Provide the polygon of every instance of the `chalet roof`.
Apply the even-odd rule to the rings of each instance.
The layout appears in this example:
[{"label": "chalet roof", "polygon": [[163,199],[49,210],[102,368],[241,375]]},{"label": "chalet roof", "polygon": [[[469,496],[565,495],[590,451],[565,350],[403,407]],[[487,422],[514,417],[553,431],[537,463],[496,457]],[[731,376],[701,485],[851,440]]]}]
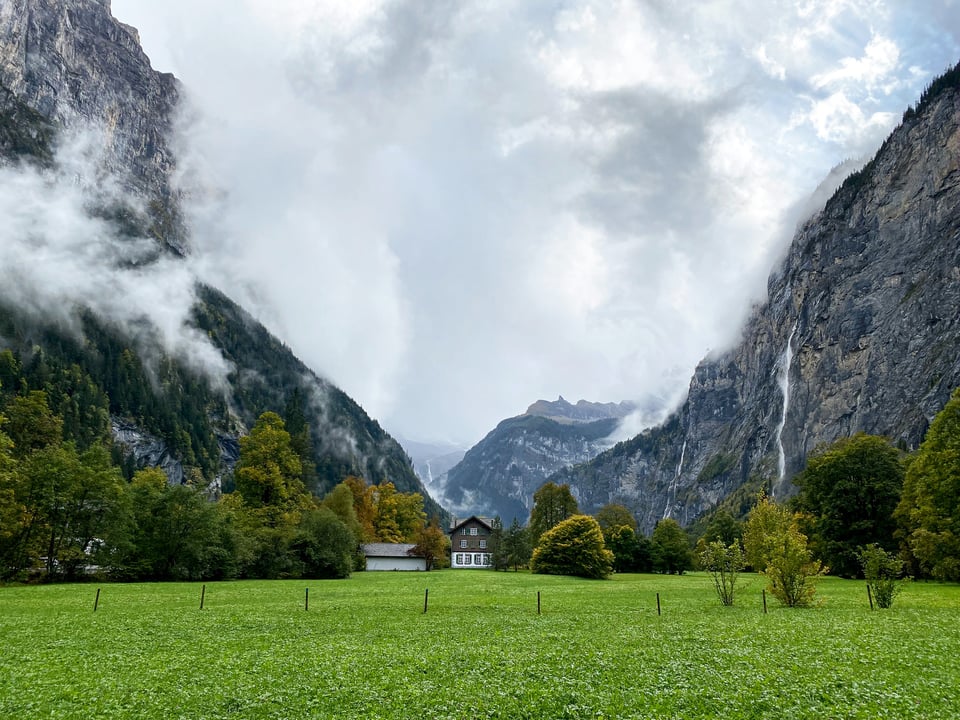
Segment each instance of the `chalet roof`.
[{"label": "chalet roof", "polygon": [[409,553],[415,546],[415,544],[407,543],[369,543],[362,546],[365,557],[410,557]]},{"label": "chalet roof", "polygon": [[488,530],[492,529],[493,518],[487,518],[473,515],[465,519],[454,522],[448,531],[448,534],[452,535],[458,530],[472,521],[474,521],[484,526]]}]

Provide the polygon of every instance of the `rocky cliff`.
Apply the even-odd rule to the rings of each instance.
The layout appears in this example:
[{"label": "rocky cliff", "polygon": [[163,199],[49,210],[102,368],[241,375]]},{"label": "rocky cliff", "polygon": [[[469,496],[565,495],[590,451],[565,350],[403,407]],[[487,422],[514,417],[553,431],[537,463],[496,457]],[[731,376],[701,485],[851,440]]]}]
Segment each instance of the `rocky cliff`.
[{"label": "rocky cliff", "polygon": [[[213,288],[198,287],[190,325],[223,356],[230,371],[225,389],[179,358],[166,356],[147,319],[131,334],[79,306],[69,329],[56,318],[38,318],[36,312],[23,312],[0,287],[0,348],[37,367],[76,368],[108,398],[113,438],[135,465],[154,464],[164,467],[173,481],[184,478],[184,465],[193,465],[214,481],[237,460],[236,432],[250,426],[267,409],[283,414],[291,396],[301,397],[312,440],[316,469],[315,490],[322,493],[346,474],[362,475],[373,483],[391,479],[400,491],[423,493],[429,513],[441,512],[419,481],[404,450],[347,395],[309,369],[246,312]],[[75,179],[94,188],[101,182],[120,186],[121,192],[100,197],[94,190],[88,210],[110,224],[118,238],[153,238],[158,249],[155,256],[187,263],[189,244],[174,183],[176,157],[170,139],[181,92],[175,77],[155,72],[141,49],[136,31],[112,18],[109,0],[3,0],[0,4],[0,164],[12,168],[29,166],[56,173],[57,149],[79,133],[93,140],[92,156],[80,167],[94,176]],[[34,372],[39,384],[50,373]]]},{"label": "rocky cliff", "polygon": [[755,309],[736,347],[703,360],[693,375],[686,401],[664,424],[607,451],[588,464],[558,473],[552,480],[572,483],[587,511],[613,500],[633,507],[647,533],[660,518],[673,517],[686,524],[737,493],[744,497],[765,484],[776,497],[791,494],[790,478],[804,467],[806,455],[817,445],[860,431],[883,435],[908,448],[918,445],[929,423],[960,382],[960,70],[955,69],[936,82],[864,169],[848,178],[822,211],[799,229],[781,266],[769,277],[767,301]]},{"label": "rocky cliff", "polygon": [[128,190],[130,201],[126,207],[110,209],[125,214],[173,252],[185,252],[185,229],[180,221],[171,179],[176,160],[168,144],[180,94],[178,82],[172,75],[155,72],[141,48],[137,30],[112,18],[109,0],[5,0],[0,6],[0,87],[65,132],[95,131],[97,150],[100,156],[99,174],[117,179]]}]

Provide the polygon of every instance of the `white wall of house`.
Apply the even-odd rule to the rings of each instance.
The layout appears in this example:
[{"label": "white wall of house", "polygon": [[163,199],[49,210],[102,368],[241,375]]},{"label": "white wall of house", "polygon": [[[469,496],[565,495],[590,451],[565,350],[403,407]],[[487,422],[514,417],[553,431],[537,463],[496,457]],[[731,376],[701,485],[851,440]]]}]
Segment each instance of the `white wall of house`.
[{"label": "white wall of house", "polygon": [[483,553],[460,551],[453,549],[451,556],[451,568],[463,568],[482,569],[491,567],[491,557],[490,553]]},{"label": "white wall of house", "polygon": [[367,557],[366,564],[367,571],[426,571],[426,562],[424,558],[412,557]]}]

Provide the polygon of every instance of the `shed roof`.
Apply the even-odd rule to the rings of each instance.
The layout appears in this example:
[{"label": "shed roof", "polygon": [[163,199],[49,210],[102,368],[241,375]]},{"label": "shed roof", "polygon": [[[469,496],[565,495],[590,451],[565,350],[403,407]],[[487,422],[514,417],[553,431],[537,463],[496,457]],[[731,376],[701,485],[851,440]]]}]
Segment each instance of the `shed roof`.
[{"label": "shed roof", "polygon": [[410,552],[416,545],[409,543],[369,543],[362,546],[365,557],[411,557]]}]

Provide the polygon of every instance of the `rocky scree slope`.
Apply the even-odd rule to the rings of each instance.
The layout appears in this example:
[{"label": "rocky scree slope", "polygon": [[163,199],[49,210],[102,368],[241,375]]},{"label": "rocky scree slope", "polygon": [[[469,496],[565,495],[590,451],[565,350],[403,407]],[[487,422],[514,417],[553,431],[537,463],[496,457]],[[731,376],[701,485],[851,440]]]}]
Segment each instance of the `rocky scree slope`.
[{"label": "rocky scree slope", "polygon": [[737,347],[701,361],[693,376],[686,401],[665,423],[613,448],[584,465],[561,471],[550,479],[573,485],[584,509],[591,511],[612,500],[633,508],[647,533],[660,518],[672,517],[686,525],[723,502],[739,512],[748,506],[754,492],[765,485],[777,498],[792,494],[790,478],[803,468],[807,454],[817,446],[860,431],[882,435],[909,449],[918,446],[931,420],[960,382],[960,65],[936,81],[864,169],[848,178],[821,212],[800,227],[783,262],[768,280],[768,299],[752,313]]}]

